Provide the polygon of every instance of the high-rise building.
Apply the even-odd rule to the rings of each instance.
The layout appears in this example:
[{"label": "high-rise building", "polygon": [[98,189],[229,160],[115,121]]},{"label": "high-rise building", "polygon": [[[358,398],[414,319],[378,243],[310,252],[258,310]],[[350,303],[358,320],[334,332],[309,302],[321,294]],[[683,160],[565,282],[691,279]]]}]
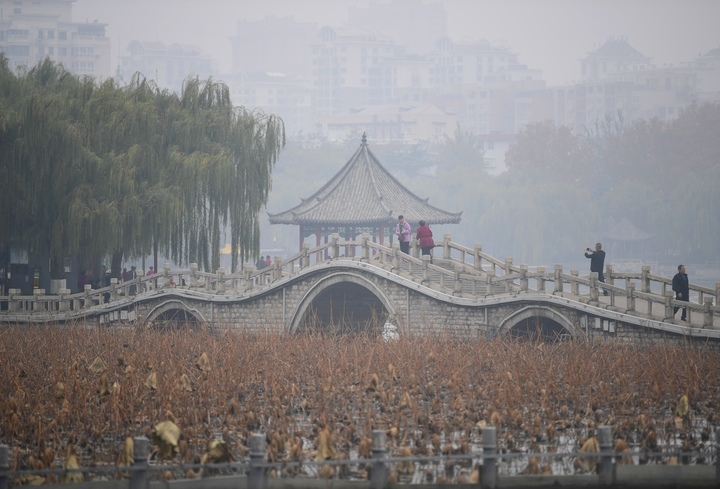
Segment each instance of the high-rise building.
[{"label": "high-rise building", "polygon": [[281,72],[293,76],[308,78],[312,75],[312,55],[311,46],[316,41],[318,28],[316,23],[294,21],[292,17],[271,17],[258,21],[238,21],[235,36],[230,38],[232,47],[232,67],[233,73],[251,72]]},{"label": "high-rise building", "polygon": [[0,51],[4,53],[12,70],[22,67],[31,68],[47,57],[63,64],[65,68],[76,74],[104,78],[111,73],[111,64],[110,41],[105,32],[106,24],[96,21],[80,23],[71,21],[72,0],[0,0]]},{"label": "high-rise building", "polygon": [[120,58],[120,63],[117,74],[120,82],[129,82],[135,73],[140,73],[149,80],[155,81],[158,86],[172,90],[179,93],[182,89],[183,84],[189,76],[197,76],[201,79],[206,79],[213,75],[212,59],[201,51],[199,47],[190,45],[172,44],[167,46],[162,42],[133,40],[128,46],[127,50],[128,54]]}]

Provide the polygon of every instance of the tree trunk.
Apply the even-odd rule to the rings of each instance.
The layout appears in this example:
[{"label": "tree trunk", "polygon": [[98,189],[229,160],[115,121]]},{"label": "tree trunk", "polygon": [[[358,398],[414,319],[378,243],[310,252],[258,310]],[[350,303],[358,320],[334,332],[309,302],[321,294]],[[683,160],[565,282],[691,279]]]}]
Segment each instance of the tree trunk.
[{"label": "tree trunk", "polygon": [[112,254],[111,263],[111,276],[121,280],[122,262],[123,254],[121,251],[117,251]]}]

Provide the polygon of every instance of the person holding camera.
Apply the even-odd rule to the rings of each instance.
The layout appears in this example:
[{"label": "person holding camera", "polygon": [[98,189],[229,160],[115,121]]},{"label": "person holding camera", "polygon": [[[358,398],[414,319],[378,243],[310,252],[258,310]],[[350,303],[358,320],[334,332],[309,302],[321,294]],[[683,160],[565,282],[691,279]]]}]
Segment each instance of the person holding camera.
[{"label": "person holding camera", "polygon": [[[605,251],[602,250],[602,244],[598,242],[595,246],[595,252],[589,247],[585,249],[585,257],[591,260],[590,268],[591,272],[597,272],[599,281],[604,283],[605,282],[603,273],[605,257],[606,256]],[[606,297],[608,295],[608,291],[603,288],[603,293]]]}]

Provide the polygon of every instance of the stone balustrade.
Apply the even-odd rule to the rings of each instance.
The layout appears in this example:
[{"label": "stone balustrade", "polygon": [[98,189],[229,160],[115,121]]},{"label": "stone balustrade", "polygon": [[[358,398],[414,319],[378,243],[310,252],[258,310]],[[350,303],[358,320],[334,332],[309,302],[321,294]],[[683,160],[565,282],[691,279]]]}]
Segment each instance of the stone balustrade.
[{"label": "stone balustrade", "polygon": [[[271,266],[258,270],[251,265],[231,274],[221,267],[215,273],[201,271],[195,262],[187,269],[172,270],[170,264],[165,264],[161,272],[147,277],[140,269],[135,279],[123,283],[113,278],[109,287],[93,289],[87,284],[82,292],[72,294],[68,289],[62,289],[56,294],[48,294],[42,289],[35,289],[32,295],[22,295],[19,289],[10,289],[7,296],[0,297],[0,322],[4,314],[25,314],[30,316],[78,313],[93,307],[108,308],[125,304],[139,294],[163,293],[175,288],[210,294],[244,294],[261,289],[309,270],[315,265],[342,260],[352,260],[371,264],[432,289],[453,296],[481,299],[502,294],[553,294],[604,307],[620,308],[624,313],[672,322],[674,307],[687,307],[690,324],[693,314],[702,316],[701,327],[712,328],[715,317],[719,311],[720,283],[714,289],[691,284],[691,290],[698,295],[698,302],[676,301],[668,289],[672,279],[651,274],[649,266],[643,266],[638,273],[619,273],[607,264],[604,283],[599,283],[597,272],[583,278],[577,269],[565,274],[562,264],[556,264],[549,273],[544,267],[531,268],[524,264],[514,265],[512,256],[500,260],[483,252],[482,244],[476,244],[471,248],[453,242],[449,233],[436,245],[442,248],[440,257],[421,256],[416,243],[412,243],[410,256],[402,254],[397,243],[390,247],[373,242],[368,234],[362,234],[360,241],[341,241],[338,234],[332,234],[327,243],[314,247],[304,242],[300,252],[286,259],[275,257]],[[357,248],[360,253],[354,256],[341,256],[341,249],[353,251]],[[609,298],[600,300],[599,289],[607,290]],[[645,307],[638,311],[637,300],[645,302]],[[652,292],[653,286],[661,292]],[[548,289],[546,282],[553,282]]]}]

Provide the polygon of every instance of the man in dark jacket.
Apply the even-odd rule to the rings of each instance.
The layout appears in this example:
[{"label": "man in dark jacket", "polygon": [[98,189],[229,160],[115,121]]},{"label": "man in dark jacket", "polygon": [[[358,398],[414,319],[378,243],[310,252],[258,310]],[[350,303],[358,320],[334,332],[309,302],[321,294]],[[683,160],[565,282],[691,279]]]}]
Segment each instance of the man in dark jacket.
[{"label": "man in dark jacket", "polygon": [[[604,267],[605,253],[602,249],[602,244],[598,242],[595,246],[595,251],[593,251],[589,248],[585,248],[585,257],[591,259],[591,264],[590,268],[591,272],[597,272],[599,281],[605,283],[603,269]],[[603,293],[606,297],[608,295],[608,291],[603,288]]]},{"label": "man in dark jacket", "polygon": [[[685,267],[683,264],[678,266],[678,273],[673,278],[672,285],[672,289],[675,293],[675,300],[689,302],[689,282]],[[681,320],[686,321],[686,308],[683,306],[682,311]],[[674,309],[674,316],[680,307],[675,306]]]}]

